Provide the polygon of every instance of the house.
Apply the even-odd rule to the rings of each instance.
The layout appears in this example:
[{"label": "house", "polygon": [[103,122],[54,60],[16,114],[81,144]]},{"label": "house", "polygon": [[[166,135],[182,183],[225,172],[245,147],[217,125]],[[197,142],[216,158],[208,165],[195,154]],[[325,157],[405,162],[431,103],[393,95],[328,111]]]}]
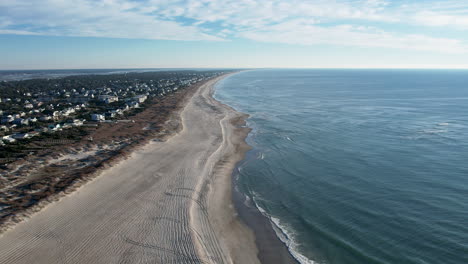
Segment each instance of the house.
[{"label": "house", "polygon": [[14,119],[15,118],[11,115],[7,115],[9,116],[4,117],[1,119],[1,123],[7,124],[5,123],[11,123]]},{"label": "house", "polygon": [[48,128],[44,127],[42,128],[33,129],[35,130],[33,131],[40,132],[47,132],[48,130]]},{"label": "house", "polygon": [[85,103],[89,101],[91,99],[88,97],[84,96],[81,96],[77,97],[72,97],[67,99],[69,102],[74,103]]},{"label": "house", "polygon": [[127,104],[129,108],[138,108],[139,107],[139,103],[135,101],[131,101],[133,102],[130,102]]},{"label": "house", "polygon": [[60,112],[58,111],[54,111],[52,115],[54,119],[58,119],[60,116]]},{"label": "house", "polygon": [[2,137],[2,141],[9,143],[12,143],[16,141],[17,140],[13,138],[12,135],[7,135]]},{"label": "house", "polygon": [[121,109],[117,109],[115,110],[114,110],[109,111],[115,115],[113,116],[118,115],[123,115],[123,110]]},{"label": "house", "polygon": [[110,111],[105,114],[107,117],[114,118],[116,116],[116,112]]},{"label": "house", "polygon": [[75,109],[73,108],[68,108],[63,110],[62,109],[61,114],[64,116],[68,116],[73,113],[75,113]]},{"label": "house", "polygon": [[65,124],[64,127],[65,129],[65,125],[69,126],[69,127],[73,126],[75,127],[82,126],[84,122],[84,120],[76,119],[74,119],[70,121]]},{"label": "house", "polygon": [[41,133],[37,131],[32,131],[27,133],[30,135],[28,136],[33,137],[37,136]]},{"label": "house", "polygon": [[72,127],[73,126],[72,123],[66,123],[62,125],[62,129],[67,129]]},{"label": "house", "polygon": [[35,117],[31,117],[26,119],[30,124],[32,122],[33,123],[37,122],[38,119]]},{"label": "house", "polygon": [[48,102],[53,100],[53,97],[47,96],[42,96],[38,98],[39,101]]},{"label": "house", "polygon": [[42,116],[38,119],[41,121],[47,121],[52,120],[52,117],[50,116]]},{"label": "house", "polygon": [[81,126],[83,125],[85,120],[83,118],[82,120],[78,119],[74,119],[73,122],[73,126],[77,126],[75,127]]},{"label": "house", "polygon": [[26,139],[32,137],[28,134],[30,133],[16,133],[12,135],[12,139],[13,138],[18,140],[19,139]]},{"label": "house", "polygon": [[107,104],[114,102],[117,102],[118,101],[118,97],[117,96],[109,95],[101,95],[98,97],[98,101],[99,100],[106,103]]},{"label": "house", "polygon": [[103,121],[105,120],[105,116],[101,114],[91,114],[91,120],[96,121]]},{"label": "house", "polygon": [[18,125],[28,125],[29,123],[30,122],[26,119],[21,118],[17,118],[13,120],[12,123]]},{"label": "house", "polygon": [[61,125],[59,124],[52,124],[48,125],[48,130],[51,131],[56,131],[61,129]]},{"label": "house", "polygon": [[132,98],[139,103],[142,103],[146,101],[147,97],[147,95],[138,95]]}]

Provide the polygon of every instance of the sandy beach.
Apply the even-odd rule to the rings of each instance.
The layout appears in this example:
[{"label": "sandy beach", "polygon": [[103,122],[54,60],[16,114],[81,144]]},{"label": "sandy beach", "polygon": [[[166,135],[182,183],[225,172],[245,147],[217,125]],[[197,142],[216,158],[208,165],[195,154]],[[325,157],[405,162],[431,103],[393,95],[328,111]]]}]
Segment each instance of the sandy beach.
[{"label": "sandy beach", "polygon": [[243,127],[245,116],[212,98],[214,84],[224,77],[220,77],[206,83],[197,90],[180,113],[182,129],[164,142],[151,142],[134,152],[128,158],[105,170],[95,179],[73,193],[50,205],[27,220],[0,236],[0,258],[2,263],[259,263],[254,235],[239,219],[232,203],[231,173],[236,163],[242,159],[248,148],[244,140],[250,129]]}]

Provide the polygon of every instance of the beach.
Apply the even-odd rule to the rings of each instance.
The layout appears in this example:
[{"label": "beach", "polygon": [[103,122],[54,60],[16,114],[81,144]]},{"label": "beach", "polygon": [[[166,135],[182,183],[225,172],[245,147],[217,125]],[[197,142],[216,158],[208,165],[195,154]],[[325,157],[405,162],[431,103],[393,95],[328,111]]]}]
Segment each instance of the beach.
[{"label": "beach", "polygon": [[124,160],[102,171],[98,177],[69,195],[62,198],[0,236],[0,259],[6,263],[259,263],[254,235],[239,219],[232,201],[231,173],[237,162],[243,159],[245,153],[249,148],[244,140],[250,130],[244,126],[246,116],[212,98],[214,86],[224,75],[202,85],[187,102],[180,112],[181,130],[163,142],[153,141],[136,150]]}]

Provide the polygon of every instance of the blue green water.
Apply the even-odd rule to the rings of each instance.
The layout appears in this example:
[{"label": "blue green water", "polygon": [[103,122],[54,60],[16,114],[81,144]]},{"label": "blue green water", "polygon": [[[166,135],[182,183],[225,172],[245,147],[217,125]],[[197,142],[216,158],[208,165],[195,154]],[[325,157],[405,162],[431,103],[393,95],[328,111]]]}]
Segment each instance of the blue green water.
[{"label": "blue green water", "polygon": [[294,256],[303,263],[400,263],[421,263],[468,264],[468,71],[418,70],[258,70],[236,74],[222,81],[217,87],[216,98],[249,115],[248,124],[253,130],[247,141],[254,148],[239,168],[237,185],[284,234],[283,239]]}]

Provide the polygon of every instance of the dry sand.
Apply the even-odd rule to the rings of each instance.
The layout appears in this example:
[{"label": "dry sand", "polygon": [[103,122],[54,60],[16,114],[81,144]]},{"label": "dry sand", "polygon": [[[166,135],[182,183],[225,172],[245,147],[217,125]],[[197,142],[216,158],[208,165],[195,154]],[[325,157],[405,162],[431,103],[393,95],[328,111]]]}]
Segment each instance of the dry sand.
[{"label": "dry sand", "polygon": [[212,98],[213,86],[221,77],[204,84],[191,98],[181,113],[182,130],[165,142],[152,142],[133,153],[129,158],[106,170],[96,179],[55,203],[0,236],[0,263],[235,263],[259,263],[253,233],[240,222],[232,204],[231,189],[231,172],[237,162],[242,159],[248,147],[244,141],[249,130],[241,126],[245,116],[222,104]]}]

